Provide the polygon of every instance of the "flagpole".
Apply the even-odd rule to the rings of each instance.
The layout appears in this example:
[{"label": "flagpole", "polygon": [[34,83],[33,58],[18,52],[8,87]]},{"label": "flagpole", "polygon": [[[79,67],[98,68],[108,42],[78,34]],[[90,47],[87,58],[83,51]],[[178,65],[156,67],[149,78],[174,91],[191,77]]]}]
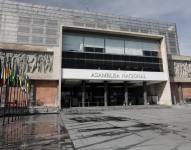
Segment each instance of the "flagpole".
[{"label": "flagpole", "polygon": [[11,110],[11,100],[12,102],[11,97],[12,91],[12,87],[8,85],[8,90],[9,88],[8,93],[8,124],[10,122]]},{"label": "flagpole", "polygon": [[[16,76],[16,81],[17,79],[16,84],[17,84],[16,88],[17,92],[15,93],[17,93],[16,100],[16,113],[18,116],[18,97],[19,99],[18,95],[19,97],[18,90],[19,92],[18,87],[18,76]],[[15,119],[16,121],[16,116]]]},{"label": "flagpole", "polygon": [[19,93],[18,104],[19,108],[18,113],[18,119],[20,116],[20,108],[21,110],[20,105],[20,101],[21,93],[21,89],[19,85]]},{"label": "flagpole", "polygon": [[3,118],[3,127],[5,124],[5,116],[6,118],[5,114],[6,116],[7,101],[7,91],[6,80],[5,82],[6,78],[6,60],[7,62],[6,57],[6,52],[5,54],[4,63],[3,76],[3,88],[5,88],[5,89],[4,93],[5,91],[4,96],[5,94],[4,99],[4,105]]},{"label": "flagpole", "polygon": [[10,84],[10,64],[11,66],[10,61],[10,56],[8,60],[7,74],[7,79],[8,93],[8,122],[9,124],[11,113],[11,101],[12,101],[11,99],[12,95],[11,97],[12,91],[12,87],[8,84]]},{"label": "flagpole", "polygon": [[13,87],[14,91],[13,100],[13,108],[12,112],[13,110],[12,115],[12,123],[14,119],[13,120],[14,116],[15,110],[15,92],[16,90],[14,85]]}]

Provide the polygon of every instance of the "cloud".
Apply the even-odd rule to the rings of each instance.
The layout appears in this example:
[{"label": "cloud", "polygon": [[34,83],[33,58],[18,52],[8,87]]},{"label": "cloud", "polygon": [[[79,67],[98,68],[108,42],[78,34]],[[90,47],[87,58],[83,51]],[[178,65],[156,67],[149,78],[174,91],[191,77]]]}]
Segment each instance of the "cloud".
[{"label": "cloud", "polygon": [[178,31],[180,47],[181,53],[187,55],[191,55],[191,43],[191,29],[190,31],[191,21],[190,17],[191,15],[191,11],[190,7],[191,5],[191,1],[189,0],[26,0],[14,0],[16,1],[34,3],[32,4],[36,4],[49,5],[59,7],[75,9],[98,12],[108,14],[120,15],[125,16],[131,16],[147,18],[160,20],[162,21],[173,22],[177,23],[177,27]]}]

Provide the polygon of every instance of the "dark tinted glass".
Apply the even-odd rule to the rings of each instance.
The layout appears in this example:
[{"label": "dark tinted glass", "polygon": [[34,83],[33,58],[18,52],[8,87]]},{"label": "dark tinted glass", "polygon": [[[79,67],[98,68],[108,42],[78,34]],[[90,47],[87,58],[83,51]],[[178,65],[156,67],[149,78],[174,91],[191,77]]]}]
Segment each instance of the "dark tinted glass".
[{"label": "dark tinted glass", "polygon": [[94,48],[90,47],[84,47],[84,51],[87,52],[94,52]]},{"label": "dark tinted glass", "polygon": [[65,68],[69,68],[88,69],[96,69],[115,70],[120,70],[139,71],[162,71],[162,59],[157,57],[149,56],[137,56],[117,55],[98,53],[93,53],[71,52],[64,52],[62,56],[62,67]]},{"label": "dark tinted glass", "polygon": [[95,48],[95,52],[102,53],[104,52],[104,49],[102,48]]}]

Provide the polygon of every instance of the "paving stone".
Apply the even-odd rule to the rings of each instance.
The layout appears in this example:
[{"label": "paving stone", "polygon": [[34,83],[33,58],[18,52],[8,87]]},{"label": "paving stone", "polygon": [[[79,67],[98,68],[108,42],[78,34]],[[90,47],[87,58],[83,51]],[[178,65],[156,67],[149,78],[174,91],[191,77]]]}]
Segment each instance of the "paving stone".
[{"label": "paving stone", "polygon": [[106,150],[124,150],[128,149],[139,150],[155,150],[184,149],[190,149],[191,145],[191,107],[180,107],[175,107],[163,109],[141,109],[109,110],[99,111],[99,113],[94,113],[94,114],[86,112],[87,113],[72,114],[63,112],[64,119],[65,125],[76,148],[82,150],[99,150],[97,149]]}]

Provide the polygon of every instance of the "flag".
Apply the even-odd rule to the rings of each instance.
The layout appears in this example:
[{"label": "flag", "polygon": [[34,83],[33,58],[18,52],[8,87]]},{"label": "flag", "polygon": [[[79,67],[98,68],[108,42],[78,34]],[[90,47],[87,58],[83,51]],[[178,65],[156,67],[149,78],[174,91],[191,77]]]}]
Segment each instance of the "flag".
[{"label": "flag", "polygon": [[10,87],[11,85],[10,81],[11,69],[11,65],[10,61],[9,61],[6,68],[6,77],[7,83]]},{"label": "flag", "polygon": [[5,85],[6,83],[6,63],[4,63],[2,73],[3,84]]},{"label": "flag", "polygon": [[18,65],[16,65],[15,76],[15,83],[18,87],[19,83],[19,69]]},{"label": "flag", "polygon": [[12,64],[10,76],[10,80],[9,78],[10,84],[11,86],[15,86],[16,70],[16,64]]}]

